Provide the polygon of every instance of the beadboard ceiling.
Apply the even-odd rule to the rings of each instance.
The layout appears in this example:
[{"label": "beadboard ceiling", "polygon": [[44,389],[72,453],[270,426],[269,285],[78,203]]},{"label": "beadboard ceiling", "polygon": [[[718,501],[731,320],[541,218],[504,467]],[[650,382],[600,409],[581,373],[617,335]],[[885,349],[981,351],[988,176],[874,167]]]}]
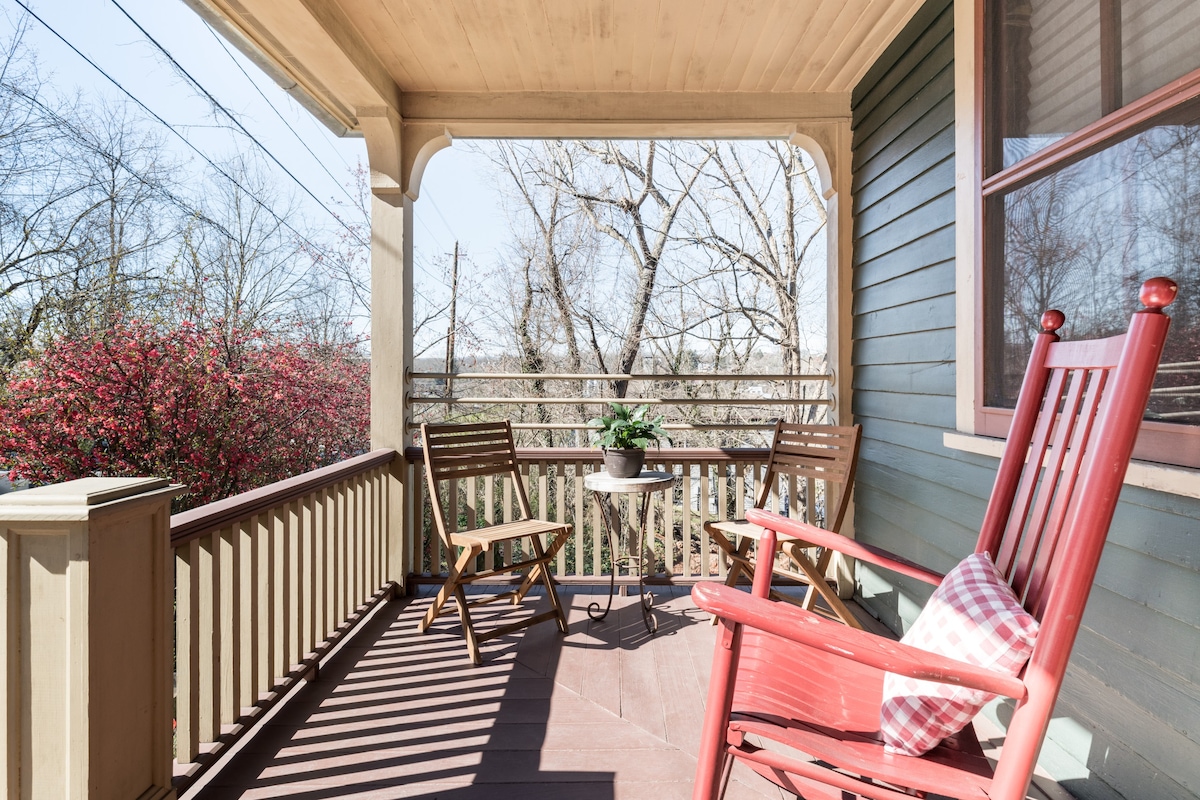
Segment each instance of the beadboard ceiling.
[{"label": "beadboard ceiling", "polygon": [[186,0],[222,32],[327,116],[352,131],[357,127],[356,109],[385,105],[401,111],[406,97],[473,96],[475,105],[487,97],[605,95],[846,96],[921,3],[916,0]]}]

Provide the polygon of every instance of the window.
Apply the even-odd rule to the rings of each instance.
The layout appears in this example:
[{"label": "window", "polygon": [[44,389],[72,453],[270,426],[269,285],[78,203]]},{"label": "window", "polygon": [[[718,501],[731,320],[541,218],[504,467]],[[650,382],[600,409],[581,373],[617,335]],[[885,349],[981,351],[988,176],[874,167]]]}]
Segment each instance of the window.
[{"label": "window", "polygon": [[1165,273],[1181,285],[1181,296],[1171,308],[1172,329],[1135,457],[1169,463],[1200,467],[1200,68],[1200,4],[1190,0],[985,0],[982,160],[982,357],[978,358],[976,432],[1004,436],[1041,312],[1056,307],[1067,315],[1066,337],[1104,336],[1122,331],[1136,305],[1136,289],[1146,278]]}]

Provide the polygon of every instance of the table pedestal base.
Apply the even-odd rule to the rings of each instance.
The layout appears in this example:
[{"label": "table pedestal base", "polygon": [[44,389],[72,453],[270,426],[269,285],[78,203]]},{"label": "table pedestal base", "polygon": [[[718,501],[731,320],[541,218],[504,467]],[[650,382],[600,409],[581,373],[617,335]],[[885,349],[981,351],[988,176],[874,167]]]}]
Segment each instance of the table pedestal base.
[{"label": "table pedestal base", "polygon": [[[653,595],[645,588],[642,564],[649,505],[651,495],[645,492],[642,496],[639,514],[637,554],[618,557],[617,543],[609,513],[601,513],[612,557],[612,566],[608,600],[602,612],[598,601],[590,603],[587,610],[590,618],[597,621],[605,619],[611,609],[618,562],[622,560],[631,561],[638,574],[638,584],[639,602],[644,624],[648,632],[652,635],[657,632],[658,624],[651,610],[653,605]],[[595,501],[600,502],[601,491],[594,492]]]}]

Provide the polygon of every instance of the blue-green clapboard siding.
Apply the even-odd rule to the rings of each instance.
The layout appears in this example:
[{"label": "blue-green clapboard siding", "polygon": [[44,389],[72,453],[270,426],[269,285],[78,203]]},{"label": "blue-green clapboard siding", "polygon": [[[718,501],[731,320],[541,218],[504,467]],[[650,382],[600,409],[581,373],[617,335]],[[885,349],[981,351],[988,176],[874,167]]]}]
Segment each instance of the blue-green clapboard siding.
[{"label": "blue-green clapboard siding", "polygon": [[[853,316],[854,414],[865,430],[856,496],[855,529],[858,536],[945,571],[972,549],[997,460],[944,448],[943,433],[955,427],[955,344],[953,14],[948,0],[930,0],[864,78],[853,94],[854,303]],[[1088,800],[1182,800],[1200,795],[1200,502],[1127,486],[1117,512],[1042,762],[1071,793]],[[859,568],[860,591],[864,604],[898,632],[913,622],[929,589]]]}]

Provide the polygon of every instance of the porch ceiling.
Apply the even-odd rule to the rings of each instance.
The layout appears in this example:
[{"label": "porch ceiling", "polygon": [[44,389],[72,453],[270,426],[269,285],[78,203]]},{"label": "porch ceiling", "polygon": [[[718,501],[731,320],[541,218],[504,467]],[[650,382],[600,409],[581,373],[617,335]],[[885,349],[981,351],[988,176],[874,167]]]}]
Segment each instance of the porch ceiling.
[{"label": "porch ceiling", "polygon": [[377,115],[382,105],[409,121],[464,117],[506,119],[575,114],[642,120],[739,116],[743,119],[845,115],[850,90],[920,5],[920,0],[446,0],[187,0],[197,11],[275,75],[339,133],[358,132],[360,115]]}]

